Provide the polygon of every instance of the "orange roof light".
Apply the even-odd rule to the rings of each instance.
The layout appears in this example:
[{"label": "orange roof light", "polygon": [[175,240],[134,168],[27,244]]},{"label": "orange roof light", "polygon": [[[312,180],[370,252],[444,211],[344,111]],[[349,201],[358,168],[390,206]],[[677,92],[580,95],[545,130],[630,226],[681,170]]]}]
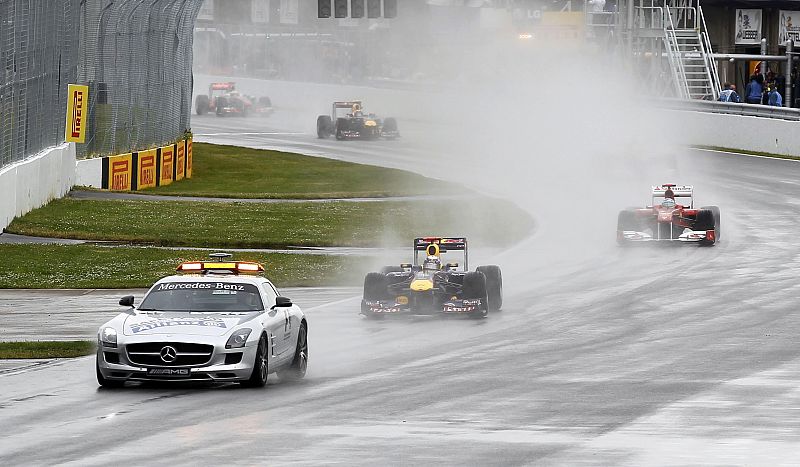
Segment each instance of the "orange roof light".
[{"label": "orange roof light", "polygon": [[264,272],[264,268],[261,264],[253,262],[187,262],[179,265],[176,269],[179,272],[197,272],[220,271],[228,271],[234,273],[259,273]]}]

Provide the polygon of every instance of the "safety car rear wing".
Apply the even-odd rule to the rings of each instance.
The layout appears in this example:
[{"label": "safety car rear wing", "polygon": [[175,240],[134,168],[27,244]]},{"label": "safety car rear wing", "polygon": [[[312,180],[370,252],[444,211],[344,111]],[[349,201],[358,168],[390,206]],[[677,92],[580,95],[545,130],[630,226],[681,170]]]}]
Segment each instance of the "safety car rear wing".
[{"label": "safety car rear wing", "polygon": [[468,252],[467,239],[464,237],[419,237],[414,239],[414,264],[418,264],[418,255],[420,251],[427,252],[428,248],[432,244],[436,246],[439,253],[444,253],[450,251],[464,251],[464,266],[465,270],[468,270]]}]

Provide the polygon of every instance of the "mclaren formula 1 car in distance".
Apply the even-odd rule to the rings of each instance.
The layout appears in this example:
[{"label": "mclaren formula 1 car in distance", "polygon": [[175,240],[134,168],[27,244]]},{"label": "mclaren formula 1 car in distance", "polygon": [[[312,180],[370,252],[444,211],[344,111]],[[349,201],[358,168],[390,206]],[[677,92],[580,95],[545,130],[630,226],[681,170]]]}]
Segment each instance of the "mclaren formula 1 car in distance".
[{"label": "mclaren formula 1 car in distance", "polygon": [[[369,272],[365,278],[361,313],[369,318],[400,314],[436,314],[467,315],[478,318],[486,317],[489,311],[499,310],[502,305],[502,276],[499,266],[480,266],[474,271],[468,271],[468,251],[467,239],[462,237],[421,237],[414,240],[414,262],[384,267],[381,272]],[[441,255],[454,252],[462,252],[463,266],[457,262],[442,263]]]},{"label": "mclaren formula 1 car in distance", "polygon": [[258,98],[241,94],[236,89],[234,82],[210,83],[208,95],[198,95],[195,102],[196,112],[198,115],[202,115],[213,112],[218,116],[241,116],[258,115],[265,116],[271,114],[273,110],[272,104],[270,98],[265,96]]},{"label": "mclaren formula 1 car in distance", "polygon": [[652,187],[652,204],[643,208],[634,208],[621,211],[618,216],[617,240],[620,245],[639,242],[655,242],[696,243],[702,245],[713,245],[720,240],[720,212],[717,206],[694,207],[693,186],[678,186],[674,184],[664,184]]},{"label": "mclaren formula 1 car in distance", "polygon": [[341,101],[333,103],[330,115],[320,115],[317,119],[317,132],[318,138],[326,138],[330,136],[335,136],[337,140],[354,139],[375,139],[379,138],[394,139],[400,136],[398,130],[396,119],[390,117],[382,119],[371,113],[363,113],[361,101]]}]

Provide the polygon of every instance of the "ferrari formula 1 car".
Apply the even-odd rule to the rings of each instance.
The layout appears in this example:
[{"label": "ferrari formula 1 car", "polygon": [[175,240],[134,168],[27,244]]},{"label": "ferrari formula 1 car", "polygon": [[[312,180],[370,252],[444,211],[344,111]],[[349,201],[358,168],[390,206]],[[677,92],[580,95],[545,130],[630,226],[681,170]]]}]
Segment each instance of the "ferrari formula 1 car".
[{"label": "ferrari formula 1 car", "polygon": [[[421,237],[414,240],[414,262],[384,267],[381,272],[369,272],[365,278],[361,313],[369,318],[395,314],[460,314],[480,318],[486,317],[489,311],[499,310],[502,305],[502,276],[499,266],[480,266],[474,271],[468,271],[467,238]],[[441,255],[452,252],[463,252],[463,268],[456,262],[441,263]],[[420,255],[425,259],[420,262]]]},{"label": "ferrari formula 1 car", "polygon": [[361,101],[343,101],[333,103],[330,115],[320,115],[317,119],[317,134],[319,138],[326,138],[330,136],[335,136],[337,140],[352,139],[375,139],[379,138],[394,139],[400,136],[395,118],[380,119],[373,113],[363,113]]},{"label": "ferrari formula 1 car", "polygon": [[640,242],[662,242],[695,243],[702,245],[713,245],[720,240],[720,212],[718,206],[709,206],[694,208],[692,186],[678,186],[671,183],[652,187],[652,204],[643,208],[634,208],[621,211],[618,216],[617,241],[621,244]]},{"label": "ferrari formula 1 car", "polygon": [[308,358],[307,323],[304,313],[286,297],[281,296],[273,285],[263,274],[264,269],[259,263],[231,261],[229,254],[215,253],[210,261],[185,262],[177,267],[178,274],[159,279],[146,293],[140,305],[135,308],[133,295],[125,297],[118,303],[128,308],[99,328],[96,361],[96,375],[99,385],[106,387],[121,387],[128,381],[182,381],[237,382],[245,386],[264,387],[269,374],[276,372],[281,379],[295,380],[305,377]]},{"label": "ferrari formula 1 car", "polygon": [[271,101],[268,97],[264,96],[257,99],[252,96],[247,96],[236,91],[234,82],[223,82],[219,83],[211,83],[208,95],[198,95],[195,103],[197,115],[202,115],[206,113],[213,112],[218,116],[223,116],[234,115],[238,116],[259,115],[269,115],[273,110]]}]

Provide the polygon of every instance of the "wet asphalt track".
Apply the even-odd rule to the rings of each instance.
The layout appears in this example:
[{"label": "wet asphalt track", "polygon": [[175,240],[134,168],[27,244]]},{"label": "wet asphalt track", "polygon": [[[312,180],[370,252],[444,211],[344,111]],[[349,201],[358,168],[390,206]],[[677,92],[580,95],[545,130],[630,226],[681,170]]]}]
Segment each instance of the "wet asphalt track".
[{"label": "wet asphalt track", "polygon": [[[543,211],[536,235],[511,251],[491,259],[504,267],[506,298],[504,309],[485,320],[443,319],[362,320],[358,316],[358,297],[337,296],[330,304],[308,304],[311,361],[307,378],[300,384],[283,384],[273,377],[265,390],[245,390],[230,386],[207,388],[140,387],[111,391],[96,388],[92,358],[63,361],[17,373],[0,374],[0,419],[7,432],[0,440],[0,465],[93,465],[122,462],[139,465],[324,465],[796,465],[800,448],[800,320],[796,304],[800,246],[796,233],[800,202],[800,163],[689,151],[650,165],[651,170],[696,186],[701,204],[719,204],[723,215],[723,242],[712,248],[618,248],[613,242],[613,220],[597,227],[552,225],[558,214]],[[202,133],[269,132],[286,135],[244,136],[237,141],[256,146],[336,151],[339,158],[413,168],[423,153],[406,142],[321,142],[291,126],[285,131],[268,129],[268,121],[209,118],[194,120],[196,138],[225,142],[228,136],[202,137]],[[648,189],[637,182],[641,195]]]}]

